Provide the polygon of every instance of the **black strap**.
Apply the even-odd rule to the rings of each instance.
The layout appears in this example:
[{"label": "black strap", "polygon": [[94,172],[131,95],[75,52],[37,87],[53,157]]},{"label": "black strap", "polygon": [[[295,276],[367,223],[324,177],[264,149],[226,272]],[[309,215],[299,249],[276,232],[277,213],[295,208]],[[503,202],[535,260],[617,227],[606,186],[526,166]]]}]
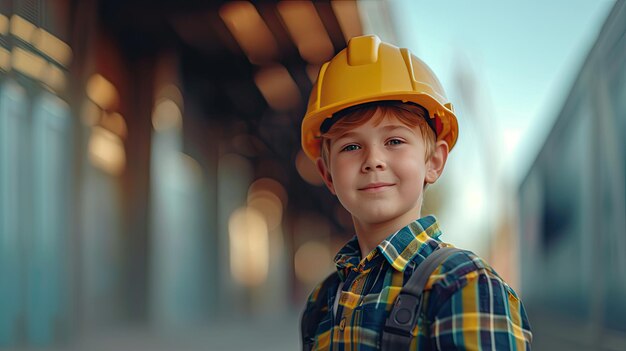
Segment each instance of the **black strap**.
[{"label": "black strap", "polygon": [[[328,301],[328,291],[330,287],[336,285],[335,283],[339,281],[339,277],[337,272],[333,272],[325,279],[321,286],[316,300],[313,306],[308,313],[305,312],[301,321],[301,332],[304,351],[310,351],[312,348],[315,341],[315,336],[318,326],[324,315],[323,311],[323,306],[327,305]],[[328,308],[332,308],[330,305]]]},{"label": "black strap", "polygon": [[430,276],[450,255],[464,250],[451,247],[442,247],[433,252],[418,266],[400,292],[390,313],[386,320],[382,335],[382,346],[381,350],[408,350],[412,336],[411,331],[414,327],[420,314],[422,305],[422,293]]}]

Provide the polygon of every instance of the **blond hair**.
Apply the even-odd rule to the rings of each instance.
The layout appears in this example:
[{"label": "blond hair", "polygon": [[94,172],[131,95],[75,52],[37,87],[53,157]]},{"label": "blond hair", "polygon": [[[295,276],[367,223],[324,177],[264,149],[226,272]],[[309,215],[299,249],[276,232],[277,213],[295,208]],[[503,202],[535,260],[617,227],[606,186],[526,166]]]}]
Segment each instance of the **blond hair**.
[{"label": "blond hair", "polygon": [[359,106],[353,107],[335,123],[331,126],[329,130],[320,136],[322,140],[321,147],[321,157],[327,168],[330,164],[330,147],[331,139],[362,125],[374,118],[374,126],[378,125],[387,118],[395,118],[400,122],[412,129],[419,127],[425,146],[425,156],[427,161],[432,155],[436,141],[436,136],[432,127],[427,123],[428,113],[424,107],[414,104],[392,103],[372,103]]}]

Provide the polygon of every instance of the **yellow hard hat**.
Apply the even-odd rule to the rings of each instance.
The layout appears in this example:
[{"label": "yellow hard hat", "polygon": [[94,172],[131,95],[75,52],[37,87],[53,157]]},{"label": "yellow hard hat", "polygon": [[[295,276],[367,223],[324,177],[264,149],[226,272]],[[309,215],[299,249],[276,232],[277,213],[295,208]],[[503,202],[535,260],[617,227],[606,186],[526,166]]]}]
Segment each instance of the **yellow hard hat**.
[{"label": "yellow hard hat", "polygon": [[314,161],[320,156],[321,148],[320,127],[324,120],[331,117],[334,113],[349,107],[375,101],[394,100],[419,104],[429,112],[429,116],[434,119],[437,139],[446,141],[450,150],[454,147],[458,136],[458,125],[452,104],[448,102],[444,91],[437,78],[427,65],[405,48],[400,48],[383,42],[375,35],[350,38],[347,47],[322,66],[309,98],[307,110],[302,122],[302,147],[308,157]]}]

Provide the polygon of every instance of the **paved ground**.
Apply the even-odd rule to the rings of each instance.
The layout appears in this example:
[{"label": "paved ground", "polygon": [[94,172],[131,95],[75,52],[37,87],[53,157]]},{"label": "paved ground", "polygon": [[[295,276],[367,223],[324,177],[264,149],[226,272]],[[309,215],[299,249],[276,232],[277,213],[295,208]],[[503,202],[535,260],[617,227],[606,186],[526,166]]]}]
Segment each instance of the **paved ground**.
[{"label": "paved ground", "polygon": [[[246,319],[225,321],[205,326],[188,327],[177,331],[170,329],[159,331],[142,326],[120,326],[106,330],[99,330],[76,338],[68,344],[52,348],[23,348],[0,349],[5,351],[236,351],[288,351],[300,349],[298,315],[294,313],[281,317]],[[534,334],[533,351],[557,351],[566,350],[589,351],[626,351],[626,334],[597,327],[592,323],[581,323],[571,319],[545,313],[539,310],[529,311]]]},{"label": "paved ground", "polygon": [[270,320],[259,320],[226,321],[219,324],[186,328],[175,332],[171,331],[164,332],[144,327],[136,327],[128,326],[115,329],[97,331],[77,338],[68,344],[55,347],[41,348],[21,348],[1,349],[9,351],[132,351],[241,351],[249,350],[262,351],[291,351],[300,349],[298,316],[294,314],[281,318],[274,317]]},{"label": "paved ground", "polygon": [[528,310],[528,314],[533,332],[533,342],[532,347],[534,351],[567,351],[571,350],[582,351],[622,351],[626,350],[626,333],[615,330],[604,328],[598,323],[594,323],[590,321],[583,322],[578,319],[558,315],[540,310]]}]

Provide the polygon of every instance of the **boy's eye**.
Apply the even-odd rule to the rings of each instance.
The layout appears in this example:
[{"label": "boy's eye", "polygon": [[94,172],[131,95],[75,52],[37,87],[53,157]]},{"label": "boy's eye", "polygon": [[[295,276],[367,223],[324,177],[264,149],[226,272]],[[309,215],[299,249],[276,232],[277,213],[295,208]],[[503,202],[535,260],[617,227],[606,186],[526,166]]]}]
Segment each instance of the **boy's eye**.
[{"label": "boy's eye", "polygon": [[399,139],[392,139],[387,142],[388,145],[399,145],[404,143],[405,142]]},{"label": "boy's eye", "polygon": [[354,151],[359,149],[359,146],[354,144],[351,144],[346,146],[341,150],[344,151]]}]

